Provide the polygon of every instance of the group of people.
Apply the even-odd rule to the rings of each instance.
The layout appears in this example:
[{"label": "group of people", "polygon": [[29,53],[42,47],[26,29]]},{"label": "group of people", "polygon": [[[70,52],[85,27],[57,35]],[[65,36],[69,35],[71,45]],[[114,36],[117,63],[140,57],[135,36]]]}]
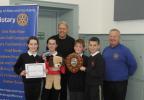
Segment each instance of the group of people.
[{"label": "group of people", "polygon": [[[130,50],[125,46],[120,43],[120,31],[117,29],[111,29],[109,33],[109,45],[104,49],[102,53],[100,51],[100,42],[99,38],[95,37],[91,37],[88,42],[88,48],[90,55],[88,56],[84,55],[85,45],[85,41],[82,39],[78,39],[76,40],[68,35],[69,27],[66,22],[63,21],[58,24],[58,34],[47,39],[47,49],[49,53],[46,57],[46,55],[39,56],[37,53],[39,47],[39,43],[38,39],[34,36],[30,37],[27,42],[28,50],[27,52],[20,55],[15,65],[14,64],[14,69],[15,73],[21,76],[23,80],[24,86],[25,96],[26,100],[67,100],[67,94],[69,90],[70,100],[125,100],[129,76],[133,75],[136,70],[137,66],[136,60]],[[46,67],[46,74],[47,72],[46,78],[26,78],[25,64],[29,63],[45,63]],[[83,60],[83,64],[75,74],[67,69],[65,62],[66,57],[71,53],[75,53],[82,57]],[[50,59],[57,59],[62,62],[60,66],[55,66],[53,63],[52,65]]]}]

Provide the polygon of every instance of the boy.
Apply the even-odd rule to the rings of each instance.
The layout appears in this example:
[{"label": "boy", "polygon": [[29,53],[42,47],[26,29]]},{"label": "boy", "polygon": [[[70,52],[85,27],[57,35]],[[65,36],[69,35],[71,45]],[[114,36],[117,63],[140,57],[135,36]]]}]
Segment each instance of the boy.
[{"label": "boy", "polygon": [[91,38],[90,38],[88,43],[88,47],[90,54],[90,56],[88,60],[88,64],[86,68],[86,89],[85,91],[86,95],[85,93],[86,98],[84,99],[89,100],[102,100],[102,94],[101,94],[102,92],[101,87],[103,83],[104,78],[105,66],[104,61],[101,54],[100,53],[99,48],[100,50],[100,41],[97,37],[93,37]]},{"label": "boy", "polygon": [[85,68],[87,64],[87,56],[83,55],[83,53],[85,46],[84,40],[80,39],[77,39],[75,42],[74,48],[75,52],[76,53],[81,56],[83,60],[83,64],[78,71],[79,72],[74,73],[70,72],[68,72],[69,79],[68,77],[68,85],[70,92],[70,100],[84,100],[84,95],[85,79],[85,73],[83,69],[85,69]]}]

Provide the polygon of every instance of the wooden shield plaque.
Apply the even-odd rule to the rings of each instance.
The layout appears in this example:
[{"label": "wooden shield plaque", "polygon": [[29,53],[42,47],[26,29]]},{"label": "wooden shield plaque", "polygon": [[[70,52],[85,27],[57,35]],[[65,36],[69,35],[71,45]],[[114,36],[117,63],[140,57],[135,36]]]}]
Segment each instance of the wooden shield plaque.
[{"label": "wooden shield plaque", "polygon": [[66,59],[66,65],[69,71],[73,73],[74,73],[78,72],[81,66],[83,66],[83,58],[79,55],[75,53],[71,53],[73,54],[68,55]]}]

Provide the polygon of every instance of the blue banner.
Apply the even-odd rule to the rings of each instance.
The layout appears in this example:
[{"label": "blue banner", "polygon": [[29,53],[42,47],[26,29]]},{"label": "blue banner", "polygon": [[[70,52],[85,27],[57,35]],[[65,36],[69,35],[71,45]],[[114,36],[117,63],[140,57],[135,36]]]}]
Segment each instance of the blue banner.
[{"label": "blue banner", "polygon": [[25,100],[24,95],[22,79],[17,75],[15,74],[13,70],[13,66],[15,63],[20,54],[26,51],[27,50],[26,46],[26,42],[29,36],[35,36],[37,32],[37,28],[38,12],[38,6],[36,5],[27,5],[25,6],[0,6],[0,100]]}]

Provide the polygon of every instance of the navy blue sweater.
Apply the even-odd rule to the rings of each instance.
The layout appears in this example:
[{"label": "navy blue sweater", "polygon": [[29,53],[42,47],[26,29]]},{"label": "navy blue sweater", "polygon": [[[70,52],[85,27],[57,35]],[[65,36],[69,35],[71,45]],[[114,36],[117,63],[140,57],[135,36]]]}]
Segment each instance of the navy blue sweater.
[{"label": "navy blue sweater", "polygon": [[[69,78],[68,76],[68,85],[70,92],[84,92],[85,82],[85,72],[84,71],[80,71],[80,70],[76,73],[71,73],[69,70],[68,74]],[[87,63],[88,57],[84,55],[82,56],[83,60],[83,66],[87,67]]]},{"label": "navy blue sweater", "polygon": [[105,80],[108,81],[120,81],[127,80],[130,75],[133,75],[137,67],[137,65],[136,61],[134,57],[128,48],[121,44],[120,44],[115,47],[111,47],[109,46],[105,48],[103,52],[103,56],[105,60],[106,68]]},{"label": "navy blue sweater", "polygon": [[91,86],[96,85],[102,84],[102,83],[104,79],[105,69],[105,63],[103,58],[101,54],[99,53],[94,56],[90,56],[88,59],[88,62],[86,70],[86,85],[93,85]]},{"label": "navy blue sweater", "polygon": [[[40,63],[44,63],[43,62],[42,58],[38,55],[34,56],[36,57],[32,56],[31,57],[28,53],[24,53],[20,55],[15,65],[14,66],[14,72],[19,75],[20,75],[20,74],[24,69],[25,71],[25,64],[36,63],[36,62]],[[42,78],[30,78],[28,79],[23,76],[22,75],[23,82],[25,82],[30,83],[28,82],[32,83],[41,82]]]}]

